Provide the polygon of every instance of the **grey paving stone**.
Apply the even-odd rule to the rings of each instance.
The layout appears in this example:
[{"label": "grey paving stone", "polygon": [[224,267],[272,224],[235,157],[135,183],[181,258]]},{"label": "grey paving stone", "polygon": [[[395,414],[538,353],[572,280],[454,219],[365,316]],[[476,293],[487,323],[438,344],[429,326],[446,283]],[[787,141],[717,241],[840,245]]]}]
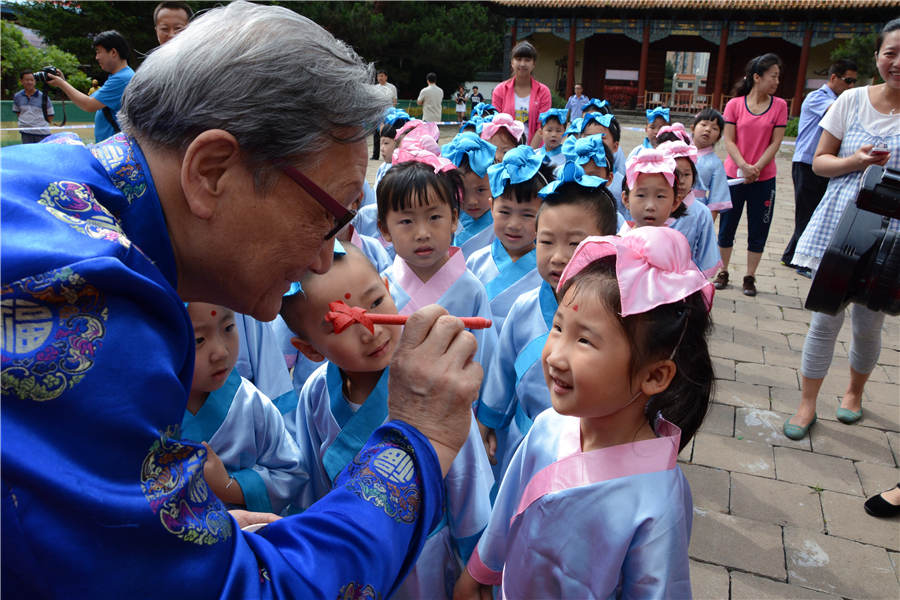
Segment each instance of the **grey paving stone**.
[{"label": "grey paving stone", "polygon": [[808,324],[795,321],[780,320],[774,320],[758,319],[758,329],[762,331],[778,333],[779,334],[801,334],[805,335],[808,329]]},{"label": "grey paving stone", "polygon": [[679,461],[687,462],[691,461],[694,443],[694,439],[691,439],[679,453],[678,458]]},{"label": "grey paving stone", "polygon": [[863,417],[859,422],[861,425],[887,431],[900,431],[900,408],[896,405],[883,403],[875,401],[864,401],[862,405],[863,407]]},{"label": "grey paving stone", "polygon": [[785,366],[791,368],[799,368],[801,361],[801,353],[793,351],[789,349],[777,348],[764,348],[764,363],[768,365],[779,366]]},{"label": "grey paving stone", "polygon": [[759,385],[780,387],[790,389],[799,389],[799,381],[796,368],[774,366],[751,363],[738,363],[736,366],[736,379],[739,381],[744,381]]},{"label": "grey paving stone", "polygon": [[792,308],[783,308],[782,311],[784,320],[805,324],[808,327],[810,319],[812,313],[804,309]]},{"label": "grey paving stone", "polygon": [[[758,320],[783,320],[782,310],[779,306],[755,301],[746,301],[736,300],[734,303],[734,312],[739,315],[757,317]],[[767,284],[772,285],[774,282],[767,282],[763,279],[758,278],[758,284],[761,280],[763,286]]]},{"label": "grey paving stone", "polygon": [[789,335],[778,332],[766,331],[757,329],[754,325],[746,324],[735,324],[735,339],[752,346],[758,345],[767,348],[772,348],[795,349],[789,343]]},{"label": "grey paving stone", "polygon": [[[760,303],[792,308],[800,308],[804,305],[796,295],[796,286],[791,284],[794,282],[786,280],[775,280],[775,286],[776,294],[772,295],[767,294],[762,296],[757,296],[757,299]],[[785,290],[794,292],[787,295],[783,293]]]},{"label": "grey paving stone", "polygon": [[730,342],[734,341],[734,327],[720,324],[713,319],[714,325],[709,337],[710,340],[721,340]]},{"label": "grey paving stone", "polygon": [[888,441],[884,432],[877,429],[863,426],[861,421],[853,425],[848,425],[835,421],[822,421],[815,424],[809,431],[813,449],[816,453],[894,466],[894,459]]},{"label": "grey paving stone", "polygon": [[729,512],[730,482],[729,471],[692,464],[682,464],[681,468],[689,482],[694,506],[701,508],[725,513]]},{"label": "grey paving stone", "polygon": [[713,367],[715,378],[718,380],[727,380],[734,381],[735,377],[735,361],[733,360],[712,356],[711,360]]},{"label": "grey paving stone", "polygon": [[749,383],[723,380],[716,382],[715,397],[715,402],[740,407],[750,407],[764,409],[769,409],[770,405],[768,387],[763,385],[753,385]]},{"label": "grey paving stone", "polygon": [[[742,315],[732,312],[723,312],[715,312],[713,316],[714,322],[721,325],[734,326],[740,325],[743,327],[755,327],[756,319],[753,315]],[[714,300],[714,305],[717,300]],[[719,294],[717,291],[717,298]]]},{"label": "grey paving stone", "polygon": [[795,585],[791,585],[745,573],[734,571],[731,574],[731,600],[783,600],[787,599],[804,600],[827,600],[832,599],[837,600],[839,596],[827,594]]},{"label": "grey paving stone", "polygon": [[729,575],[727,570],[723,567],[715,565],[703,563],[692,560],[690,562],[690,571],[691,585],[693,598],[699,600],[728,598],[729,592]]},{"label": "grey paving stone", "polygon": [[900,464],[900,433],[894,432],[887,432],[886,436],[888,439],[896,464]]},{"label": "grey paving stone", "polygon": [[786,576],[781,528],[775,525],[701,509],[695,507],[689,556],[701,561],[735,568],[769,577],[785,580]]},{"label": "grey paving stone", "polygon": [[700,431],[726,436],[732,436],[734,433],[734,427],[735,407],[728,405],[714,402],[709,405],[707,413],[700,428]]},{"label": "grey paving stone", "polygon": [[735,419],[735,437],[753,440],[776,446],[785,446],[807,450],[811,449],[809,435],[800,440],[792,440],[783,435],[783,424],[791,415],[751,408],[737,408]]},{"label": "grey paving stone", "polygon": [[788,582],[849,598],[869,599],[874,598],[897,598],[900,594],[900,585],[885,549],[787,526],[784,531],[784,544],[787,561]]},{"label": "grey paving stone", "polygon": [[[782,388],[771,388],[772,408],[773,411],[789,415],[793,415],[800,403],[801,394],[800,390],[789,390]],[[818,420],[827,420],[836,421],[835,410],[839,406],[840,396],[832,393],[821,392],[819,395],[817,403],[817,416]]]},{"label": "grey paving stone", "polygon": [[900,553],[894,552],[889,551],[888,554],[896,573],[897,573],[898,581],[900,581]]},{"label": "grey paving stone", "polygon": [[861,482],[864,496],[868,497],[886,490],[892,488],[900,482],[900,469],[883,465],[863,462],[856,462],[855,466]]},{"label": "grey paving stone", "polygon": [[887,366],[883,365],[877,365],[870,374],[869,381],[884,383],[897,383],[900,378],[900,369],[890,365]]},{"label": "grey paving stone", "polygon": [[878,363],[879,364],[896,366],[900,366],[900,351],[889,349],[883,348],[879,356]]},{"label": "grey paving stone", "polygon": [[862,490],[855,468],[850,460],[817,454],[784,447],[774,447],[777,479],[850,494],[862,496]]},{"label": "grey paving stone", "polygon": [[731,514],[778,525],[792,525],[816,531],[825,532],[819,494],[807,485],[785,482],[737,473],[731,475],[732,484],[730,508]]},{"label": "grey paving stone", "polygon": [[867,383],[864,389],[864,401],[868,400],[880,402],[888,404],[900,405],[900,385],[877,382],[872,381]]},{"label": "grey paving stone", "polygon": [[826,491],[822,495],[822,503],[827,530],[830,535],[845,538],[875,546],[879,546],[895,551],[900,550],[900,519],[879,519],[868,515],[865,511],[863,505],[866,498]]},{"label": "grey paving stone", "polygon": [[693,456],[693,463],[734,471],[773,478],[775,477],[775,465],[771,447],[762,443],[705,433],[698,433],[695,438],[695,446]]},{"label": "grey paving stone", "polygon": [[763,363],[763,352],[761,347],[751,346],[741,343],[726,342],[718,340],[712,340],[709,344],[709,351],[711,356],[725,358],[734,360],[738,362],[746,362]]}]

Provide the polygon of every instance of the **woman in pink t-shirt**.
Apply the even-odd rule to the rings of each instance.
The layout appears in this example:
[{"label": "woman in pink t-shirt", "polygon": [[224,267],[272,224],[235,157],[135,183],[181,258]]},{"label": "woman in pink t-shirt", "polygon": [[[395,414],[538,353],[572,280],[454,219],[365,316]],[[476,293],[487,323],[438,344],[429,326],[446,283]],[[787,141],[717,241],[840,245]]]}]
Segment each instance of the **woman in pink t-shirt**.
[{"label": "woman in pink t-shirt", "polygon": [[787,121],[787,105],[784,99],[773,96],[779,85],[782,62],[776,54],[768,53],[755,58],[748,63],[744,77],[737,87],[734,98],[727,103],[724,112],[725,126],[723,135],[728,155],[725,161],[725,169],[729,178],[743,178],[745,182],[730,187],[732,209],[721,213],[718,240],[723,266],[713,283],[718,290],[727,287],[729,279],[728,270],[735,234],[746,203],[748,218],[748,247],[747,272],[743,279],[743,293],[748,296],[756,296],[755,275],[765,245],[774,210],[776,166],[774,158],[783,138]]}]

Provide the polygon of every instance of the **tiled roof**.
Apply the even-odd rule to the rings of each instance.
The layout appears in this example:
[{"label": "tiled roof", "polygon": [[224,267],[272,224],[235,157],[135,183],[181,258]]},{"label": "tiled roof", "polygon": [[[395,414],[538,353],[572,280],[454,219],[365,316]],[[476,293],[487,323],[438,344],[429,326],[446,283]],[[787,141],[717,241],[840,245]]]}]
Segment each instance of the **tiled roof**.
[{"label": "tiled roof", "polygon": [[900,0],[492,0],[496,3],[507,6],[545,8],[606,8],[629,9],[682,9],[705,10],[764,10],[768,11],[793,10],[822,10],[878,8],[900,8]]}]

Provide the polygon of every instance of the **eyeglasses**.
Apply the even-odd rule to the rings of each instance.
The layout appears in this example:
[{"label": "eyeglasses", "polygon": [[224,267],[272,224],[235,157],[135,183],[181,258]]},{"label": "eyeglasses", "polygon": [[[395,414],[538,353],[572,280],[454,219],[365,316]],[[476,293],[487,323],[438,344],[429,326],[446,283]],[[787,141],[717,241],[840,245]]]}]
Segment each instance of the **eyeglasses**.
[{"label": "eyeglasses", "polygon": [[324,236],[325,241],[331,239],[356,216],[356,211],[346,208],[297,169],[283,161],[278,160],[274,163],[281,171],[295,182],[327,211],[333,215],[335,220],[335,226]]},{"label": "eyeglasses", "polygon": [[849,85],[853,85],[857,82],[857,78],[847,77],[841,77],[842,81]]}]

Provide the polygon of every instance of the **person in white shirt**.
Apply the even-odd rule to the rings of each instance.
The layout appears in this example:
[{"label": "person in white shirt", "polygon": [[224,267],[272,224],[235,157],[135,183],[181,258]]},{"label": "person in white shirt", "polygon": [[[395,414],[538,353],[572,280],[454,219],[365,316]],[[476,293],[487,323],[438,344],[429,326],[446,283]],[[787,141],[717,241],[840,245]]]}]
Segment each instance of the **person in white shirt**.
[{"label": "person in white shirt", "polygon": [[441,122],[443,90],[436,85],[437,76],[433,71],[426,75],[427,86],[421,90],[417,99],[417,104],[423,106],[423,115],[422,120],[428,122]]},{"label": "person in white shirt", "polygon": [[[379,69],[376,75],[378,90],[384,94],[386,98],[390,99],[392,106],[396,106],[398,97],[397,94],[397,88],[392,84],[387,81],[388,77],[385,70]],[[373,149],[371,159],[377,161],[380,157],[380,136],[379,127],[374,130],[373,145]]]}]

